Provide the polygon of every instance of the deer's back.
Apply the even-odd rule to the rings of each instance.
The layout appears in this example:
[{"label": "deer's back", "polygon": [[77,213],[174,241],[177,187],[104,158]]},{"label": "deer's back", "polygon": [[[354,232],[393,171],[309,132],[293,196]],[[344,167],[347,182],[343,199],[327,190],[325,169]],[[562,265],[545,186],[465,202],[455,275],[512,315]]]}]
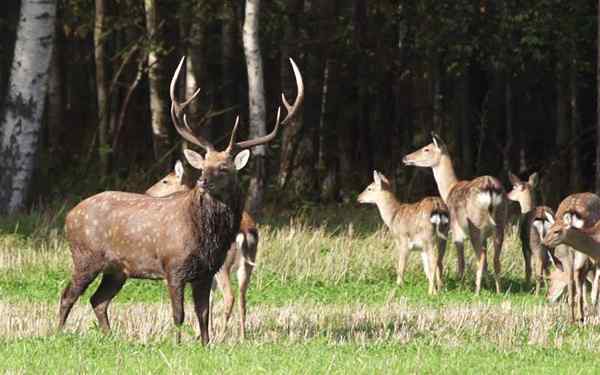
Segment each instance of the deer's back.
[{"label": "deer's back", "polygon": [[451,218],[454,224],[453,228],[460,227],[466,234],[470,223],[481,230],[487,230],[493,226],[489,219],[489,212],[488,207],[483,207],[479,198],[483,194],[489,194],[490,192],[501,199],[500,208],[497,212],[495,221],[503,222],[506,214],[506,201],[504,198],[504,189],[501,183],[497,178],[490,176],[481,176],[472,180],[466,181],[459,181],[453,186],[448,195],[447,202]]},{"label": "deer's back", "polygon": [[408,237],[414,239],[427,240],[433,237],[435,232],[435,227],[431,220],[433,214],[442,214],[448,217],[449,211],[446,205],[440,197],[427,197],[416,203],[405,203],[399,204],[394,218],[392,231],[394,235]]}]

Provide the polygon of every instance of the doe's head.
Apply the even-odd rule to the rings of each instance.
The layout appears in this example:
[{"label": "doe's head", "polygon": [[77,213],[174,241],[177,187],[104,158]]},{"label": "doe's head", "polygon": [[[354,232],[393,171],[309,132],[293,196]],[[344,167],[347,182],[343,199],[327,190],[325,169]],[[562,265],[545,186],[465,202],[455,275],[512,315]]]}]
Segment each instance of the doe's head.
[{"label": "doe's head", "polygon": [[382,174],[375,170],[373,172],[373,177],[374,181],[366,187],[364,191],[360,193],[357,199],[359,203],[371,204],[375,204],[383,198],[385,194],[391,192],[391,185],[388,179]]},{"label": "doe's head", "polygon": [[515,175],[511,172],[508,172],[509,179],[512,185],[512,190],[507,193],[508,199],[514,201],[518,202],[522,204],[527,201],[531,201],[534,190],[537,186],[539,182],[539,176],[537,172],[530,175],[528,181],[522,181]]},{"label": "doe's head", "polygon": [[444,142],[436,133],[432,132],[432,142],[429,144],[405,156],[402,160],[405,165],[423,167],[436,167],[440,162],[443,155],[448,153],[447,147]]},{"label": "doe's head", "polygon": [[178,160],[175,165],[174,171],[170,173],[157,182],[148,189],[146,190],[145,194],[155,197],[162,197],[170,195],[177,192],[189,190],[189,187],[183,183],[183,178],[184,170],[182,162]]},{"label": "doe's head", "polygon": [[576,212],[565,212],[562,217],[556,220],[549,214],[546,214],[548,221],[552,224],[543,239],[543,244],[548,247],[553,248],[569,241],[569,237],[575,234],[575,231],[579,231],[584,225],[584,221]]}]

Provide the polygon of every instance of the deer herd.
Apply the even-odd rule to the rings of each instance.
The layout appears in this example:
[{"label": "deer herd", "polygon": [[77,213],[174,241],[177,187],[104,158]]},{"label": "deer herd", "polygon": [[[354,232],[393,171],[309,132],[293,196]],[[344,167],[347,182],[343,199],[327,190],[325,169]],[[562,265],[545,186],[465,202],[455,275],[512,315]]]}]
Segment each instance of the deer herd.
[{"label": "deer herd", "polygon": [[[279,108],[272,132],[254,140],[236,141],[237,118],[226,149],[219,152],[209,140],[195,134],[188,122],[185,109],[198,95],[200,88],[187,100],[180,102],[175,98],[176,84],[184,61],[182,57],[170,85],[171,118],[177,133],[186,141],[204,150],[204,156],[190,149],[184,150],[185,159],[192,168],[201,171],[200,178],[187,178],[182,162],[177,162],[174,170],[142,194],[108,191],[87,198],[69,212],[65,221],[65,230],[72,254],[73,270],[71,279],[61,294],[59,306],[59,329],[63,328],[73,305],[97,276],[102,274],[102,280],[90,300],[101,330],[109,333],[108,306],[129,278],[164,280],[168,290],[176,333],[176,342],[180,341],[180,327],[184,320],[184,288],[190,283],[202,344],[209,343],[210,296],[214,281],[223,294],[225,329],[235,302],[229,273],[236,271],[239,287],[240,337],[245,338],[246,294],[256,259],[259,236],[255,221],[243,208],[243,194],[237,173],[249,162],[250,148],[273,141],[280,127],[290,122],[298,112],[304,97],[304,86],[301,74],[294,61],[290,59],[297,86],[297,96],[292,105],[281,95],[287,114],[281,122]],[[443,286],[443,260],[449,236],[456,247],[458,278],[462,280],[465,268],[464,243],[468,237],[474,251],[476,262],[475,294],[479,294],[487,267],[487,241],[493,236],[493,259],[495,291],[501,293],[501,254],[510,201],[518,202],[520,209],[519,231],[525,267],[525,279],[528,284],[534,274],[536,295],[546,280],[550,280],[548,298],[556,301],[567,288],[571,320],[583,320],[588,278],[592,283],[592,304],[596,305],[600,288],[600,197],[591,193],[573,194],[564,199],[555,213],[550,207],[535,205],[534,190],[539,183],[537,173],[532,174],[526,182],[509,172],[512,190],[507,193],[499,179],[491,176],[481,176],[469,181],[457,179],[448,147],[437,134],[432,133],[432,142],[402,159],[404,165],[432,168],[440,197],[427,197],[416,203],[401,203],[396,199],[390,181],[378,171],[373,171],[373,181],[358,197],[358,202],[376,205],[382,219],[393,237],[398,252],[397,283],[402,285],[408,256],[411,250],[420,250],[430,295],[439,293]]]}]

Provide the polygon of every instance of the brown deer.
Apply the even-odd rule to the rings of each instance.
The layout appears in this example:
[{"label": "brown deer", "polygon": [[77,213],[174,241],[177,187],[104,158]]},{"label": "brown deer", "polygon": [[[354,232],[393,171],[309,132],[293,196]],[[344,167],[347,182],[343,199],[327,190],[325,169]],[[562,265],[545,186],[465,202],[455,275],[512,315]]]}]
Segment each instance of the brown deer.
[{"label": "brown deer", "polygon": [[475,294],[480,294],[482,277],[487,265],[487,256],[486,245],[488,237],[494,234],[494,255],[493,253],[496,292],[500,294],[500,275],[501,269],[500,256],[502,247],[506,214],[506,201],[504,189],[500,181],[492,176],[481,176],[469,181],[459,181],[456,176],[447,147],[440,137],[432,132],[433,142],[429,144],[403,158],[404,165],[432,168],[435,180],[440,194],[450,211],[450,228],[457,251],[458,265],[458,276],[462,279],[464,272],[464,240],[469,236],[478,260]]},{"label": "brown deer", "polygon": [[[225,308],[224,325],[224,331],[231,315],[234,299],[230,277],[231,272],[234,268],[237,274],[239,289],[240,337],[245,340],[246,295],[255,263],[259,236],[255,221],[247,211],[243,211],[240,226],[240,231],[231,245],[224,263],[215,276],[218,286],[223,294]],[[182,163],[177,161],[174,172],[170,173],[148,189],[145,193],[150,196],[161,197],[167,196],[177,192],[190,190],[194,187],[186,185],[183,178],[184,170]]]},{"label": "brown deer", "polygon": [[[243,197],[237,173],[246,165],[250,155],[248,148],[267,143],[274,139],[281,124],[287,123],[296,113],[303,99],[303,87],[301,75],[295,63],[290,59],[298,85],[298,95],[293,105],[283,100],[289,112],[280,124],[279,112],[272,133],[252,140],[235,142],[238,120],[234,126],[229,143],[225,150],[219,152],[208,140],[193,134],[185,119],[185,107],[199,94],[198,89],[190,99],[180,104],[175,98],[175,85],[184,61],[183,57],[170,83],[171,116],[176,129],[184,139],[206,150],[205,157],[191,150],[185,150],[184,154],[191,166],[203,172],[192,190],[158,198],[142,194],[108,191],[93,196],[80,203],[68,213],[66,220],[66,236],[70,244],[73,262],[73,276],[62,293],[59,310],[59,329],[63,328],[72,306],[98,274],[103,273],[102,282],[90,299],[101,329],[105,332],[110,331],[107,309],[110,302],[120,290],[128,278],[165,279],[168,287],[174,321],[177,328],[176,341],[180,342],[181,335],[180,328],[184,319],[184,286],[190,282],[203,345],[209,343],[208,318],[209,297],[213,278],[223,264],[230,246],[239,231],[243,207]],[[236,149],[242,151],[235,155]],[[182,116],[185,126],[181,123]]]},{"label": "brown deer", "polygon": [[448,230],[449,214],[445,203],[438,197],[427,197],[414,204],[404,204],[399,202],[393,193],[391,185],[386,177],[380,173],[374,170],[373,175],[374,180],[358,197],[358,202],[377,205],[380,215],[394,238],[398,253],[397,284],[402,285],[406,263],[410,250],[421,250],[424,271],[428,279],[429,286],[428,290],[429,294],[436,294],[442,288],[443,260]]},{"label": "brown deer", "polygon": [[525,182],[509,171],[508,175],[513,188],[507,194],[508,199],[519,203],[521,210],[521,217],[519,223],[519,235],[521,240],[525,266],[525,279],[527,284],[530,284],[533,265],[535,265],[535,295],[537,295],[544,281],[544,276],[547,272],[549,263],[548,252],[548,248],[542,244],[542,240],[550,225],[546,215],[554,216],[554,211],[550,208],[546,206],[536,206],[535,202],[534,191],[538,184],[538,174],[534,173],[530,175],[528,181]]},{"label": "brown deer", "polygon": [[[547,215],[548,220],[552,223],[542,243],[552,249],[562,244],[567,245],[589,257],[592,262],[597,265],[600,258],[600,197],[592,193],[578,193],[567,196],[561,203],[554,217]],[[560,270],[566,272],[569,282],[569,296],[571,315],[571,319],[575,320],[578,314],[579,320],[584,321],[583,296],[583,282],[585,277],[583,268],[579,269],[571,264],[566,265],[551,251],[550,253],[554,262]],[[597,269],[592,294],[593,302],[597,302],[598,285],[597,280],[598,272]],[[573,283],[578,291],[576,302],[574,296]]]}]

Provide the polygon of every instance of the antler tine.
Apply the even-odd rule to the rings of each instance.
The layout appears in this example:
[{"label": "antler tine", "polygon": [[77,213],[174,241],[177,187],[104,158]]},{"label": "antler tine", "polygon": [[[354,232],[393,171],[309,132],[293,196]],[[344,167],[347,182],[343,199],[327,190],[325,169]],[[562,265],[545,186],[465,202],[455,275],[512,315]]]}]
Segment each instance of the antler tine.
[{"label": "antler tine", "polygon": [[[186,114],[184,112],[185,108],[197,97],[200,91],[199,87],[190,98],[181,103],[178,102],[175,96],[175,86],[185,59],[183,55],[175,71],[170,83],[170,98],[172,102],[171,107],[171,118],[177,132],[187,141],[203,148],[207,151],[214,150],[214,146],[212,144],[202,137],[194,135],[187,122]],[[185,128],[180,124],[179,117],[183,117]],[[182,112],[184,116],[181,116]]]},{"label": "antler tine", "polygon": [[236,134],[238,129],[239,121],[239,114],[236,118],[234,126],[231,134],[229,143],[227,148],[226,151],[229,152],[232,150],[235,143]]},{"label": "antler tine", "polygon": [[293,105],[290,105],[286,98],[284,93],[281,94],[283,103],[285,107],[287,112],[286,116],[281,123],[283,125],[287,124],[295,115],[303,100],[304,96],[304,86],[302,76],[296,64],[292,58],[289,58],[292,68],[294,72],[295,78],[297,85],[297,96],[295,101]]},{"label": "antler tine", "polygon": [[283,93],[282,96],[282,100],[287,112],[286,117],[280,122],[281,107],[278,107],[276,124],[270,134],[252,140],[242,141],[235,144],[237,148],[248,148],[267,143],[274,139],[279,129],[279,125],[284,125],[290,121],[296,114],[303,101],[304,95],[304,86],[302,76],[295,62],[291,58],[289,59],[293,69],[297,85],[297,96],[293,105],[290,105]]}]

